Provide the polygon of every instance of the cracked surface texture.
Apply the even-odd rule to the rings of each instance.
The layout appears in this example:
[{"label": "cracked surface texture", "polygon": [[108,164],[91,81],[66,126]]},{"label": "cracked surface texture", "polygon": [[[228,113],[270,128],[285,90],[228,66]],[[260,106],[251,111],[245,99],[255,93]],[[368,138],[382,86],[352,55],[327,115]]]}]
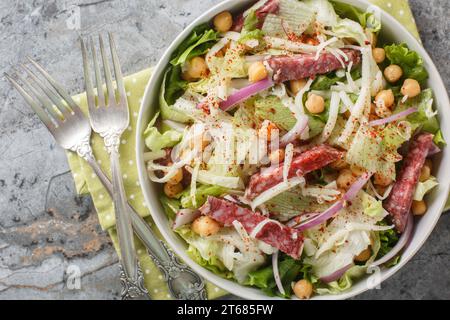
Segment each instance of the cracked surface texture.
[{"label": "cracked surface texture", "polygon": [[[36,116],[5,80],[0,83],[0,299],[113,299],[119,297],[120,285],[118,278],[117,257],[106,234],[100,230],[90,199],[76,197],[64,152],[59,148]],[[170,42],[189,22],[220,0],[133,0],[129,1],[113,0],[34,0],[0,1],[0,73],[12,71],[12,67],[24,61],[27,55],[36,58],[72,93],[81,92],[83,87],[80,51],[77,43],[78,33],[88,35],[108,31],[115,32],[124,73],[133,73],[154,64]],[[381,286],[381,290],[373,290],[357,297],[361,299],[450,299],[450,247],[449,243],[450,215],[446,213],[441,219],[435,230],[423,248],[408,265]],[[446,86],[450,89],[450,68],[448,61],[450,22],[445,13],[450,13],[450,0],[410,0],[425,45],[443,76]],[[73,277],[81,275],[80,290]],[[79,11],[81,20],[72,19]],[[79,25],[80,31],[73,30]]]}]

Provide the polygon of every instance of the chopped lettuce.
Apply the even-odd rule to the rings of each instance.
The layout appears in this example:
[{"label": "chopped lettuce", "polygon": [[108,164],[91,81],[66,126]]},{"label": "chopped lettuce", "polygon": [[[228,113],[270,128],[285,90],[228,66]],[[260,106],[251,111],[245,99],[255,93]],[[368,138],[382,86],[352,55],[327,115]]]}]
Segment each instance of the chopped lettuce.
[{"label": "chopped lettuce", "polygon": [[[269,96],[265,98],[257,98],[255,101],[255,115],[259,118],[264,120],[268,120],[274,123],[281,129],[288,131],[292,129],[295,126],[296,122],[295,116],[292,113],[289,108],[282,103],[281,99],[275,96]],[[308,125],[310,130],[309,137],[312,138],[316,136],[321,133],[325,125],[321,120],[316,117],[309,115],[309,120]]]},{"label": "chopped lettuce", "polygon": [[411,78],[416,80],[422,83],[428,78],[428,73],[424,65],[423,59],[419,55],[418,53],[409,49],[406,43],[400,44],[393,44],[389,46],[385,46],[386,56],[391,63],[398,65],[402,68],[404,73],[403,78]]},{"label": "chopped lettuce", "polygon": [[405,121],[398,124],[390,124],[383,129],[376,127],[372,127],[365,125],[361,125],[353,140],[347,153],[347,162],[353,165],[356,165],[369,171],[375,173],[379,173],[394,180],[396,176],[395,163],[402,159],[397,151],[403,143],[409,140],[411,136],[411,127],[409,123]]},{"label": "chopped lettuce", "polygon": [[364,193],[362,198],[362,202],[364,211],[362,212],[367,215],[371,217],[375,217],[383,215],[385,211],[382,204],[382,201],[380,201],[371,196],[366,193]]},{"label": "chopped lettuce", "polygon": [[182,65],[189,60],[193,58],[204,54],[214,45],[217,40],[217,33],[212,29],[210,29],[208,24],[203,24],[194,29],[190,35],[177,49],[172,56],[172,59],[170,63],[174,66]]},{"label": "chopped lettuce", "polygon": [[[336,75],[336,72],[332,72],[325,75],[318,75],[311,86],[311,89],[321,91],[326,90],[330,90],[332,86],[337,84],[337,82],[346,80],[345,79],[345,75],[344,77],[340,77]],[[357,80],[361,78],[361,68],[355,68],[351,71],[351,75],[353,80]]]},{"label": "chopped lettuce", "polygon": [[432,109],[433,101],[433,93],[432,89],[424,89],[420,95],[414,98],[407,100],[404,104],[400,104],[396,109],[396,113],[414,106],[419,111],[408,116],[408,121],[415,126],[415,128],[421,127],[422,130],[435,134],[439,132],[440,128],[439,122],[435,114]]},{"label": "chopped lettuce", "polygon": [[238,42],[242,44],[248,44],[252,41],[257,41],[256,46],[251,46],[261,48],[264,44],[264,39],[263,41],[264,33],[262,30],[257,28],[259,21],[255,10],[251,10],[248,14],[244,21],[243,29],[242,29],[240,38],[239,38]]},{"label": "chopped lettuce", "polygon": [[337,24],[339,17],[336,13],[334,9],[332,4],[327,0],[304,0],[303,3],[317,14],[316,21],[326,27],[331,27]]},{"label": "chopped lettuce", "polygon": [[157,113],[148,126],[144,132],[144,137],[146,146],[152,151],[155,152],[165,148],[171,147],[175,145],[180,141],[182,137],[182,133],[174,130],[165,131],[162,135],[154,125],[156,121],[159,116],[159,113]]},{"label": "chopped lettuce", "polygon": [[433,140],[436,145],[441,146],[446,145],[446,141],[441,130],[437,130],[439,131],[435,134],[434,140]]},{"label": "chopped lettuce", "polygon": [[[396,245],[399,240],[399,236],[395,230],[394,229],[391,229],[387,230],[378,232],[378,234],[380,241],[380,249],[377,255],[377,260],[381,258],[391,251],[394,246]],[[387,224],[387,223],[383,221],[378,224],[382,226]]]},{"label": "chopped lettuce", "polygon": [[367,37],[362,26],[358,23],[352,20],[348,19],[341,19],[337,24],[333,26],[332,30],[335,35],[340,38],[352,38],[356,40],[361,46],[366,46]]},{"label": "chopped lettuce", "polygon": [[[279,272],[282,284],[285,291],[285,298],[290,298],[292,293],[291,283],[297,279],[306,271],[304,266],[298,261],[284,254],[279,261]],[[269,266],[250,273],[248,279],[245,283],[246,285],[255,286],[259,288],[269,296],[282,295],[278,291],[274,277],[272,265]]]},{"label": "chopped lettuce", "polygon": [[234,277],[232,272],[225,267],[223,263],[216,254],[220,247],[220,243],[213,241],[208,240],[201,237],[196,234],[191,230],[190,226],[185,226],[180,228],[175,231],[189,244],[188,253],[191,258],[197,263],[212,272],[225,278],[231,279]]},{"label": "chopped lettuce", "polygon": [[311,26],[315,19],[316,15],[315,11],[313,10],[302,2],[295,0],[280,0],[279,12],[276,14],[269,14],[266,18],[262,28],[265,34],[270,36],[282,38],[288,38],[290,35],[299,37]]},{"label": "chopped lettuce", "polygon": [[329,204],[318,204],[317,199],[307,196],[303,196],[301,188],[293,188],[271,199],[265,204],[267,209],[273,214],[277,214],[277,219],[283,221],[288,220],[304,213],[319,212],[323,212],[328,208]]},{"label": "chopped lettuce", "polygon": [[183,123],[186,123],[190,121],[190,117],[183,113],[173,108],[173,105],[177,99],[181,96],[186,88],[187,82],[181,79],[181,66],[171,67],[167,70],[165,75],[161,86],[160,93],[159,102],[161,115],[164,120],[171,120]]},{"label": "chopped lettuce", "polygon": [[377,19],[373,13],[369,12],[364,12],[360,10],[354,6],[340,2],[335,1],[331,1],[336,12],[340,16],[344,18],[348,18],[357,22],[365,28],[369,29],[372,32],[379,32],[381,29],[381,22]]},{"label": "chopped lettuce", "polygon": [[181,196],[181,207],[189,209],[196,209],[202,206],[206,201],[209,196],[213,196],[217,197],[227,192],[226,188],[220,186],[210,185],[202,185],[197,188],[195,193],[196,201],[197,206],[194,206],[192,197],[190,195],[190,188],[186,189]]},{"label": "chopped lettuce", "polygon": [[414,200],[417,201],[422,201],[427,193],[428,193],[434,188],[439,185],[438,180],[434,177],[430,177],[429,179],[423,182],[419,182],[416,188],[414,195]]},{"label": "chopped lettuce", "polygon": [[181,204],[179,199],[174,199],[166,197],[168,196],[163,195],[162,197],[161,195],[160,201],[163,206],[165,212],[169,219],[170,219],[174,220],[177,213],[181,208]]}]

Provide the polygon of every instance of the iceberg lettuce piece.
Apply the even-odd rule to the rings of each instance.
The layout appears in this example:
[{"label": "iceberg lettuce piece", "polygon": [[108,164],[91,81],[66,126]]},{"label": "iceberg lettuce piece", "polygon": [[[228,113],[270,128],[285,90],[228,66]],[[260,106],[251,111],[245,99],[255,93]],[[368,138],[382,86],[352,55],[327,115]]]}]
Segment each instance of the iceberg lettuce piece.
[{"label": "iceberg lettuce piece", "polygon": [[362,26],[372,32],[379,32],[381,29],[381,21],[376,18],[372,12],[364,12],[360,10],[354,6],[340,2],[335,1],[331,1],[332,4],[335,10],[338,15],[344,18],[348,18],[357,22]]},{"label": "iceberg lettuce piece", "polygon": [[427,193],[428,193],[437,186],[440,185],[435,177],[431,176],[429,179],[424,182],[419,182],[416,188],[413,199],[416,201],[422,201]]},{"label": "iceberg lettuce piece", "polygon": [[332,27],[336,25],[339,20],[339,16],[337,15],[333,6],[328,0],[304,0],[303,2],[309,9],[317,13],[316,21],[325,26]]},{"label": "iceberg lettuce piece", "polygon": [[367,37],[362,26],[358,23],[352,20],[348,19],[341,19],[337,24],[333,26],[332,30],[335,35],[340,38],[352,38],[356,40],[361,46],[366,46]]},{"label": "iceberg lettuce piece", "polygon": [[175,199],[169,198],[164,195],[160,197],[160,201],[163,206],[165,212],[169,219],[174,220],[178,211],[181,209],[181,204],[179,199]]},{"label": "iceberg lettuce piece", "polygon": [[[260,97],[255,100],[255,115],[262,120],[268,120],[274,123],[281,129],[288,131],[292,129],[295,125],[297,121],[289,108],[284,105],[279,97],[275,96],[269,96],[264,98]],[[309,119],[308,124],[310,130],[309,137],[312,138],[320,134],[325,126],[323,122],[316,117],[309,115]]]}]

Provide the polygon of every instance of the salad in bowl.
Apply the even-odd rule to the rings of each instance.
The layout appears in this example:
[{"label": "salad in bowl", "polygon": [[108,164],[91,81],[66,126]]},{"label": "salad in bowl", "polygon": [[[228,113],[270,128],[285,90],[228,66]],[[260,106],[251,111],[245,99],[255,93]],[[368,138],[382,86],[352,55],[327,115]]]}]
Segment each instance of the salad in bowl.
[{"label": "salad in bowl", "polygon": [[187,243],[189,256],[200,265],[217,275],[245,286],[257,288],[269,296],[306,299],[316,295],[338,294],[350,289],[357,281],[374,268],[395,266],[400,260],[402,251],[413,233],[414,220],[427,213],[426,195],[440,183],[433,175],[433,158],[445,144],[434,102],[433,90],[426,86],[428,74],[421,56],[403,43],[389,43],[379,36],[383,26],[376,10],[364,12],[346,3],[328,0],[261,0],[239,12],[220,12],[209,22],[196,27],[173,53],[165,71],[159,94],[159,108],[144,132],[146,151],[144,155],[149,179],[161,186],[160,200],[175,232]]}]

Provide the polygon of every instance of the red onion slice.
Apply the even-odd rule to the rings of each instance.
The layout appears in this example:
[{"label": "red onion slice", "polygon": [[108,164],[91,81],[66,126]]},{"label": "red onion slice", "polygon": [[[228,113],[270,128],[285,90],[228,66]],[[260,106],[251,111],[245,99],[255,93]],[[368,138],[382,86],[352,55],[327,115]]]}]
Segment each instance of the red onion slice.
[{"label": "red onion slice", "polygon": [[323,277],[320,278],[321,281],[325,283],[330,283],[334,281],[339,280],[350,268],[354,266],[354,264],[352,263],[342,268],[327,276]]},{"label": "red onion slice", "polygon": [[415,108],[410,108],[406,110],[386,118],[373,121],[369,123],[369,126],[375,127],[373,126],[378,126],[390,123],[401,119],[408,116],[413,113],[417,112],[418,110]]},{"label": "red onion slice", "polygon": [[304,131],[307,127],[309,118],[306,116],[301,116],[294,127],[286,134],[280,139],[280,142],[281,146],[285,146],[301,136]]},{"label": "red onion slice", "polygon": [[295,217],[290,220],[286,223],[287,226],[293,228],[298,225],[306,222],[307,221],[317,217],[317,216],[321,214],[322,213],[307,213]]},{"label": "red onion slice", "polygon": [[344,195],[342,199],[334,204],[328,209],[315,218],[312,219],[303,224],[302,224],[294,228],[300,231],[304,231],[312,228],[325,222],[331,218],[341,210],[343,209],[346,201],[350,201],[354,199],[360,190],[361,190],[371,177],[373,175],[370,173],[364,173],[350,188],[348,192]]},{"label": "red onion slice", "polygon": [[264,80],[254,83],[244,88],[229,96],[227,100],[221,102],[220,106],[222,110],[227,111],[235,105],[244,101],[250,97],[258,93],[268,89],[273,86],[273,80],[269,77]]},{"label": "red onion slice", "polygon": [[414,227],[414,220],[412,215],[410,215],[405,229],[399,240],[395,246],[384,256],[378,260],[373,262],[370,267],[374,267],[382,265],[386,263],[392,259],[400,253],[404,247],[408,244],[412,234]]},{"label": "red onion slice", "polygon": [[193,221],[198,217],[200,216],[200,212],[197,210],[185,209],[183,209],[178,212],[177,213],[174,222],[172,226],[172,229],[177,229]]},{"label": "red onion slice", "polygon": [[285,291],[281,281],[281,278],[279,272],[278,263],[279,251],[277,250],[272,256],[272,263],[274,278],[278,289],[281,294],[285,295]]}]

